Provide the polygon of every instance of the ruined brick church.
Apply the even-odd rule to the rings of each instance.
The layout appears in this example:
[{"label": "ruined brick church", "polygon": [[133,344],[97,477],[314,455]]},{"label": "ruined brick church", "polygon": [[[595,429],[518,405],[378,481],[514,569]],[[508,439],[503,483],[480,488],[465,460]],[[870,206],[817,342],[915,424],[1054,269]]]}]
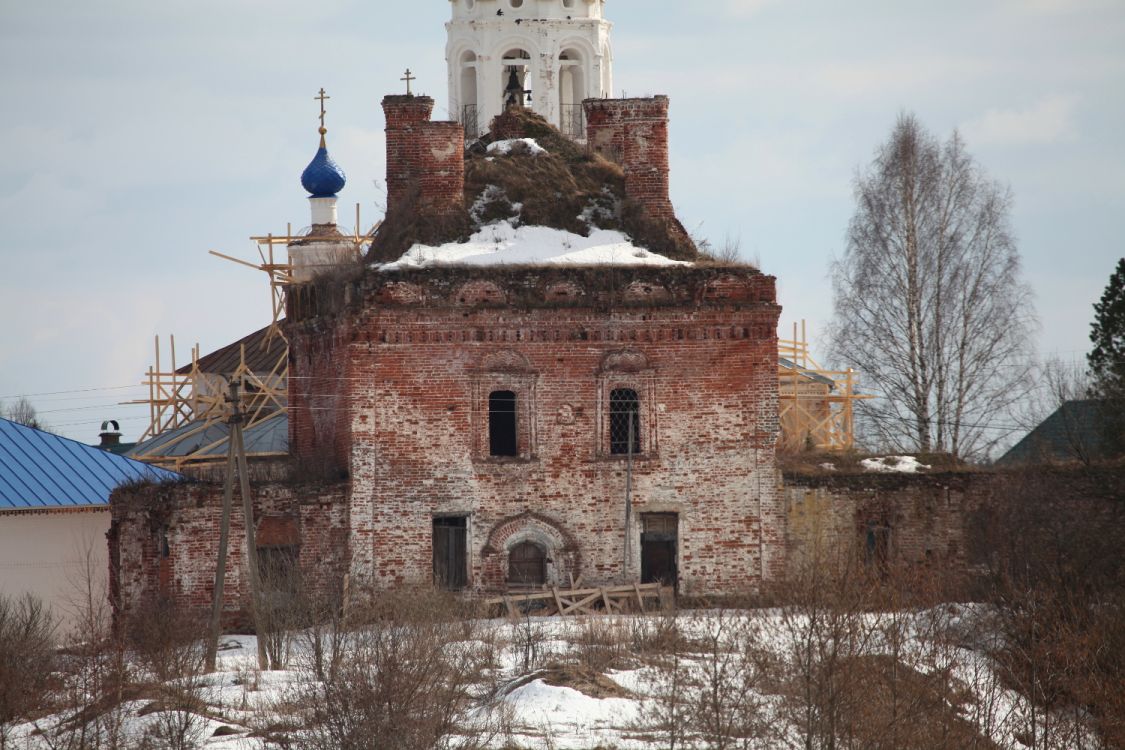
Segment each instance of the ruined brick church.
[{"label": "ruined brick church", "polygon": [[[336,226],[336,201],[345,177],[328,155],[323,126],[320,150],[302,177],[313,207],[312,229],[289,250],[295,280],[287,307],[289,476],[253,483],[258,558],[287,560],[308,580],[331,586],[343,578],[376,588],[424,584],[480,593],[539,586],[663,581],[691,595],[752,590],[781,573],[785,552],[784,521],[775,460],[778,429],[776,280],[747,265],[717,263],[700,256],[675,216],[669,196],[668,98],[614,99],[605,0],[455,0],[449,30],[450,109],[459,121],[431,122],[433,99],[407,92],[383,99],[387,141],[387,214],[362,264],[348,262]],[[222,487],[201,482],[118,491],[110,539],[115,598],[125,610],[160,592],[201,607],[210,600]],[[230,608],[246,593],[241,514],[235,511],[228,585]]]}]

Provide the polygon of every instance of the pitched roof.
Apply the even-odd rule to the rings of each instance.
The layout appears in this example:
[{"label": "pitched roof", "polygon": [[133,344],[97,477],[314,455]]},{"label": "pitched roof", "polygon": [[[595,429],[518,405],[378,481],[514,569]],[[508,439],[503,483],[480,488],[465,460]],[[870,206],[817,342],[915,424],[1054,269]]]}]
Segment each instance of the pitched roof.
[{"label": "pitched roof", "polygon": [[[200,370],[205,373],[227,375],[234,372],[239,366],[243,346],[245,346],[246,364],[253,373],[269,373],[274,369],[286,346],[285,341],[278,336],[267,339],[270,328],[267,326],[209,354],[199,359]],[[193,367],[189,364],[176,370],[178,374],[189,374]]]},{"label": "pitched roof", "polygon": [[5,419],[0,419],[0,511],[108,506],[110,492],[123,483],[140,480],[174,480],[181,476],[82,443],[21,425]]},{"label": "pitched roof", "polygon": [[[229,446],[226,440],[230,433],[230,427],[224,422],[215,422],[209,425],[205,420],[197,420],[168,431],[135,446],[127,454],[135,458],[180,457],[191,455],[198,457],[214,457],[226,455]],[[288,416],[286,412],[279,411],[266,417],[258,423],[244,430],[244,443],[248,455],[277,454],[288,454]],[[210,446],[207,451],[201,450]]]},{"label": "pitched roof", "polygon": [[1001,466],[1046,460],[1069,461],[1103,458],[1105,451],[1105,430],[1107,426],[1106,403],[1096,400],[1068,400],[995,462]]}]

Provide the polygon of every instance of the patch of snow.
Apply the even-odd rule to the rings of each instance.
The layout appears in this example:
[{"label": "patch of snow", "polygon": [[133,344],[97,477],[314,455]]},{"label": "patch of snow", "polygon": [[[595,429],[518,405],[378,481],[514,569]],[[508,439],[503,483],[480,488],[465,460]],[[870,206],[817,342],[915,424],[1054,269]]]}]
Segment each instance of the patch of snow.
[{"label": "patch of snow", "polygon": [[833,463],[829,462],[819,464],[820,468],[829,471],[836,471],[837,467]]},{"label": "patch of snow", "polygon": [[500,140],[489,144],[487,150],[488,154],[510,155],[514,148],[518,153],[524,149],[520,146],[516,144],[523,144],[530,155],[535,156],[548,153],[546,149],[542,148],[534,138],[521,138],[517,139]]},{"label": "patch of snow", "polygon": [[[386,271],[443,266],[474,266],[548,264],[555,265],[638,265],[659,266],[692,265],[686,262],[673,260],[634,245],[626,235],[618,231],[594,230],[586,237],[562,230],[539,226],[514,226],[512,222],[500,222],[480,228],[466,243],[450,243],[438,246],[415,245],[398,260],[390,263],[373,265],[377,270]],[[518,203],[512,206],[518,211]]]},{"label": "patch of snow", "polygon": [[905,473],[912,474],[916,473],[921,469],[932,469],[931,465],[923,465],[914,456],[887,456],[865,459],[860,462],[864,469],[868,471],[883,473]]}]

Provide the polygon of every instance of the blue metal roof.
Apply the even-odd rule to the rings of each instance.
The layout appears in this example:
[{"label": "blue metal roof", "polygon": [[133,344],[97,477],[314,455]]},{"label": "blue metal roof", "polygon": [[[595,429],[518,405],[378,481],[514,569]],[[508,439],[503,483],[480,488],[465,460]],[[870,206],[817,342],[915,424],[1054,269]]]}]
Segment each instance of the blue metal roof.
[{"label": "blue metal roof", "polygon": [[110,493],[123,483],[140,480],[162,481],[179,479],[180,475],[62,437],[21,425],[5,419],[0,419],[0,511],[7,510],[107,506]]}]

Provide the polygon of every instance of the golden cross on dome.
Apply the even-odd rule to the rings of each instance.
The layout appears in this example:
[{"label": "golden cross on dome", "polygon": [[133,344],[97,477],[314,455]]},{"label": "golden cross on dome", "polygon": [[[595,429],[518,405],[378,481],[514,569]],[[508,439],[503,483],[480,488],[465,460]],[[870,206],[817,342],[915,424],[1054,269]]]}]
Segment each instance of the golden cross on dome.
[{"label": "golden cross on dome", "polygon": [[320,144],[320,148],[326,148],[325,136],[327,132],[325,121],[326,114],[325,101],[331,98],[326,93],[322,86],[317,97],[313,97],[320,102],[320,125],[319,132],[321,137]]},{"label": "golden cross on dome", "polygon": [[415,76],[414,78],[410,69],[408,68],[405,73],[405,77],[400,79],[401,80],[406,82],[407,88],[407,95],[412,95],[411,86],[411,81],[417,80]]},{"label": "golden cross on dome", "polygon": [[325,101],[331,98],[330,96],[326,95],[325,89],[321,88],[317,97],[314,97],[314,100],[318,100],[320,103],[320,113],[319,117],[322,131],[325,129],[325,118],[326,116]]}]

